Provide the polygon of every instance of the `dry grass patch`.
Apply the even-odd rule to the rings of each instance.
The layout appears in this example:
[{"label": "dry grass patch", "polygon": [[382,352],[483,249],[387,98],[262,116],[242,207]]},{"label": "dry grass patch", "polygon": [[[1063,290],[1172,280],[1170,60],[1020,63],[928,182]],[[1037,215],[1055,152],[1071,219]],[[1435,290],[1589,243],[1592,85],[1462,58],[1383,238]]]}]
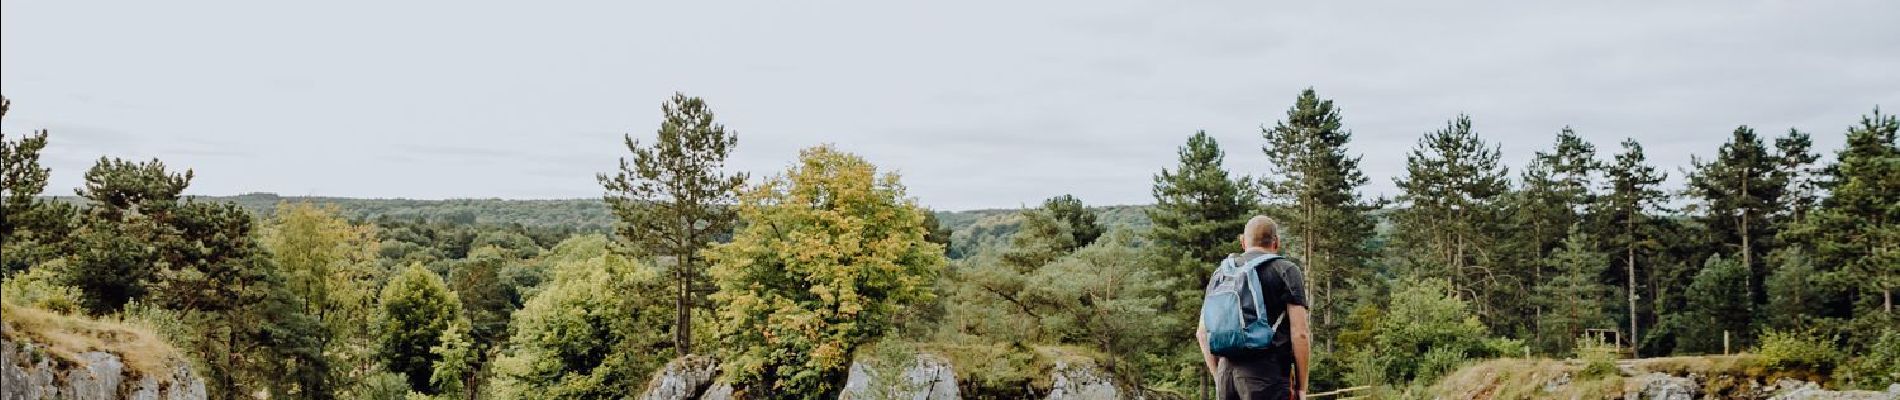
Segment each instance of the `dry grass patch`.
[{"label": "dry grass patch", "polygon": [[152,376],[162,381],[170,378],[169,369],[183,360],[179,352],[149,328],[121,322],[101,321],[85,317],[64,315],[41,309],[0,302],[0,336],[16,344],[27,342],[38,344],[38,350],[62,363],[77,364],[81,353],[95,351],[107,352],[119,356],[129,372],[137,376]]},{"label": "dry grass patch", "polygon": [[[1428,398],[1493,400],[1542,399],[1619,399],[1626,390],[1624,377],[1617,375],[1586,377],[1582,373],[1586,366],[1580,362],[1546,359],[1493,359],[1466,366],[1448,375],[1427,390]],[[1553,391],[1546,391],[1547,386]]]}]

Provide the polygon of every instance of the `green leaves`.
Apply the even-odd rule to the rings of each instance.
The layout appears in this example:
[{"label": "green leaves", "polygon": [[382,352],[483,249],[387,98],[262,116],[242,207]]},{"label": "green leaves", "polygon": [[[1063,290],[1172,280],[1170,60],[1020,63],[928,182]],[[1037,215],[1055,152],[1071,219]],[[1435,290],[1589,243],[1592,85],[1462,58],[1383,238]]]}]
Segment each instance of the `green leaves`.
[{"label": "green leaves", "polygon": [[1441,279],[1407,279],[1396,283],[1385,314],[1378,322],[1374,335],[1375,347],[1380,351],[1365,353],[1376,361],[1358,367],[1377,368],[1381,372],[1355,371],[1354,375],[1383,377],[1392,382],[1430,381],[1467,358],[1490,356],[1486,342],[1486,330],[1469,304],[1456,295],[1448,281]]},{"label": "green leaves", "polygon": [[430,381],[437,361],[442,359],[431,350],[441,344],[442,333],[461,315],[461,303],[439,276],[418,264],[405,269],[387,283],[381,293],[378,313],[374,321],[379,337],[378,354],[389,371],[405,375],[412,389],[426,394],[437,393]]},{"label": "green leaves", "polygon": [[513,336],[509,338],[507,354],[495,361],[498,379],[495,391],[499,398],[538,398],[620,399],[636,395],[652,371],[667,360],[659,354],[671,346],[666,325],[672,323],[670,308],[663,295],[666,289],[662,270],[609,251],[609,238],[599,235],[580,235],[564,241],[538,260],[551,271],[551,280],[512,315]]}]

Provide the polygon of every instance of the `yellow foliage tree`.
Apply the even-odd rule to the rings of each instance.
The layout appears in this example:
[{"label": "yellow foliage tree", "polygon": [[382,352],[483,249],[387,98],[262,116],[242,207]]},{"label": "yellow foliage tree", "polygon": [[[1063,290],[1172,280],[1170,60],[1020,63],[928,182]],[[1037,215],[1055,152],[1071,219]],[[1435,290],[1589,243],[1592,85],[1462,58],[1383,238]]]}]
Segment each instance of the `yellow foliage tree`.
[{"label": "yellow foliage tree", "polygon": [[942,245],[927,241],[926,211],[916,205],[894,173],[879,174],[875,166],[860,158],[827,145],[803,150],[799,162],[789,170],[745,191],[737,210],[743,225],[731,242],[708,249],[704,255],[714,263],[709,274],[720,290],[711,297],[720,304],[716,313],[727,373],[748,393],[778,398],[835,398],[856,346],[875,339],[895,325],[894,319],[908,307],[925,304],[935,296],[931,289],[946,261]]}]

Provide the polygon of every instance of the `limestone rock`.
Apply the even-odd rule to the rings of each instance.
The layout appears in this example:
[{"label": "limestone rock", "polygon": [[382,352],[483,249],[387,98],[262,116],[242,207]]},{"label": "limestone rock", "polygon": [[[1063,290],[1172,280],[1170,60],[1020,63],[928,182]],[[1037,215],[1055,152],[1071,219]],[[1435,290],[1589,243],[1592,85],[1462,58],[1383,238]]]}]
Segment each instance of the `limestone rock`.
[{"label": "limestone rock", "polygon": [[1819,385],[1812,382],[1799,381],[1784,379],[1776,382],[1775,386],[1778,390],[1768,399],[1773,400],[1891,400],[1900,399],[1900,384],[1886,392],[1864,391],[1831,391],[1822,389]]},{"label": "limestone rock", "polygon": [[57,360],[35,344],[0,340],[0,380],[6,383],[0,386],[0,400],[35,400],[48,399],[107,400],[129,399],[144,400],[201,400],[206,398],[205,384],[182,359],[167,371],[140,374],[135,382],[125,382],[134,374],[129,371],[120,356],[107,352],[93,351],[78,354],[75,360]]},{"label": "limestone rock", "polygon": [[698,355],[687,355],[668,362],[650,379],[643,394],[638,398],[642,400],[691,400],[697,398],[712,382],[718,372],[718,362],[710,357]]},{"label": "limestone rock", "polygon": [[1054,364],[1051,390],[1047,398],[1051,400],[1084,399],[1111,399],[1140,398],[1139,393],[1125,393],[1115,382],[1113,377],[1090,362],[1072,362],[1068,360],[1059,360]]},{"label": "limestone rock", "polygon": [[840,400],[873,400],[896,399],[933,400],[960,399],[956,375],[948,360],[931,354],[920,353],[901,370],[901,377],[895,382],[879,375],[878,370],[860,362],[853,362],[850,367],[845,386],[840,395]]},{"label": "limestone rock", "polygon": [[1692,377],[1678,377],[1660,373],[1649,373],[1638,378],[1643,382],[1640,390],[1635,397],[1641,399],[1666,400],[1694,400],[1700,397],[1701,385]]},{"label": "limestone rock", "polygon": [[733,400],[735,389],[729,382],[717,382],[710,386],[700,398],[702,400]]}]

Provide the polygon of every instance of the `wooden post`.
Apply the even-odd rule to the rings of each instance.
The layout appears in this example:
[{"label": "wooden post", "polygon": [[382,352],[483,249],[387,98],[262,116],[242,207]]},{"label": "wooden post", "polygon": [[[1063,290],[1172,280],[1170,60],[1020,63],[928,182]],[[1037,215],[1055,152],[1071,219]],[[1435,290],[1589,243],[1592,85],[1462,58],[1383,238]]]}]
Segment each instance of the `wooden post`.
[{"label": "wooden post", "polygon": [[1731,355],[1730,346],[1730,331],[1725,330],[1723,336],[1723,341],[1724,355]]}]

